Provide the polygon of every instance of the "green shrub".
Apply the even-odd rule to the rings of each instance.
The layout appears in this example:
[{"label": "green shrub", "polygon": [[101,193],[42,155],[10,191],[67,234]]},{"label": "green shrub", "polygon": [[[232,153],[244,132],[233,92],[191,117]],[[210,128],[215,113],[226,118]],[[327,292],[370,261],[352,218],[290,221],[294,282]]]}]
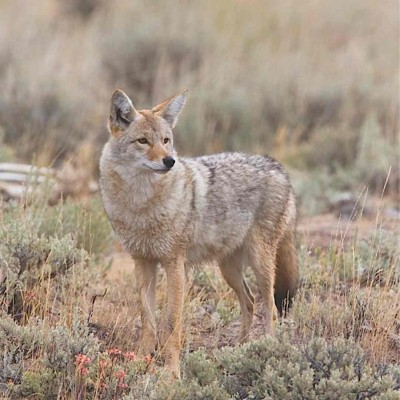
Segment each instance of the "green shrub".
[{"label": "green shrub", "polygon": [[[62,295],[69,296],[66,289],[70,286],[72,275],[82,275],[85,268],[108,248],[110,236],[110,226],[98,198],[90,200],[85,206],[69,200],[54,207],[48,207],[47,202],[48,191],[44,188],[40,193],[35,191],[30,195],[28,207],[11,202],[6,204],[0,215],[0,292],[2,296],[0,306],[13,317],[20,321],[29,319],[30,315],[42,315],[48,311],[44,309],[51,301],[62,300]],[[83,280],[75,279],[75,285],[84,285]]]},{"label": "green shrub", "polygon": [[344,243],[343,233],[337,233],[330,238],[330,244],[327,250],[317,248],[313,250],[315,254],[310,257],[306,247],[302,246],[298,252],[301,266],[302,286],[306,288],[340,287],[344,285],[356,283],[363,287],[369,286],[396,287],[400,279],[400,252],[396,233],[390,230],[379,227],[368,237],[360,239],[354,238],[350,243]]},{"label": "green shrub", "polygon": [[393,232],[381,229],[379,229],[367,240],[362,240],[359,245],[357,261],[358,274],[362,283],[370,285],[375,284],[383,286],[395,286],[399,284],[400,280],[400,252],[398,239]]},{"label": "green shrub", "polygon": [[111,233],[111,228],[99,197],[94,197],[84,204],[69,198],[55,206],[46,208],[46,212],[42,216],[39,221],[39,232],[47,236],[61,237],[67,235],[72,235],[76,243],[76,248],[82,248],[92,255],[100,255],[109,249]]},{"label": "green shrub", "polygon": [[[398,191],[399,179],[400,178],[398,166],[398,147],[392,143],[384,134],[383,128],[378,119],[377,114],[371,114],[365,120],[360,130],[361,131],[356,160],[355,161],[355,167],[358,179],[364,184],[369,186],[379,192],[383,191],[386,180],[389,176],[389,189],[394,189],[395,194]],[[391,176],[388,175],[391,168],[393,169]]]},{"label": "green shrub", "polygon": [[0,163],[13,161],[12,160],[13,158],[13,153],[10,147],[6,145],[5,146],[4,139],[5,133],[3,128],[0,125]]},{"label": "green shrub", "polygon": [[2,353],[2,361],[0,364],[0,382],[20,382],[26,366],[25,364],[27,359],[29,360],[40,349],[43,344],[43,338],[40,332],[39,323],[33,323],[29,326],[19,326],[8,316],[1,312],[0,319],[0,345]]},{"label": "green shrub", "polygon": [[4,361],[0,366],[0,383],[7,383],[10,397],[15,398],[26,398],[32,396],[45,399],[55,399],[62,388],[65,394],[73,392],[77,384],[76,369],[76,355],[83,353],[93,358],[99,354],[99,341],[93,337],[85,323],[78,318],[76,313],[71,327],[69,330],[64,323],[53,327],[46,327],[45,321],[38,319],[32,320],[25,326],[18,325],[8,317],[4,316],[0,320],[0,346]]},{"label": "green shrub", "polygon": [[0,291],[2,295],[2,305],[10,315],[19,320],[27,316],[36,290],[48,280],[53,280],[55,284],[62,284],[64,278],[70,269],[74,266],[82,268],[88,259],[87,253],[82,249],[78,249],[70,234],[60,238],[51,237],[47,238],[36,231],[31,223],[20,220],[12,220],[8,223],[0,225],[0,269],[2,278],[0,284]]},{"label": "green shrub", "polygon": [[186,380],[190,380],[202,386],[206,386],[211,384],[217,380],[218,374],[217,366],[215,364],[211,364],[207,358],[205,351],[201,349],[187,355],[184,361],[183,368]]},{"label": "green shrub", "polygon": [[206,357],[202,349],[187,356],[184,363],[184,379],[171,387],[162,386],[157,389],[158,398],[201,399],[269,399],[296,400],[300,398],[309,399],[355,399],[378,398],[393,399],[400,394],[400,369],[389,365],[370,366],[362,349],[350,339],[337,338],[331,341],[317,337],[305,342],[298,342],[295,335],[291,329],[279,328],[276,337],[268,337],[234,348],[225,348],[215,351],[213,356]]}]

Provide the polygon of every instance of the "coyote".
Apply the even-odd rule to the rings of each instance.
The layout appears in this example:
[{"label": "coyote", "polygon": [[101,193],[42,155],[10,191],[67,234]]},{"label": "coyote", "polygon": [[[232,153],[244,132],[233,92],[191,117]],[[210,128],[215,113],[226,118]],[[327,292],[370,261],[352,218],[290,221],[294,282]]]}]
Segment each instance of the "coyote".
[{"label": "coyote", "polygon": [[[288,177],[280,163],[267,156],[224,153],[194,158],[179,158],[174,149],[173,130],[186,101],[187,91],[182,91],[149,110],[136,110],[128,96],[122,90],[116,90],[112,96],[108,127],[111,135],[102,152],[100,163],[100,185],[105,210],[116,234],[134,260],[141,305],[142,330],[139,348],[141,353],[151,353],[158,345],[165,350],[166,364],[173,376],[180,377],[179,363],[181,318],[184,296],[185,265],[198,265],[208,262],[217,262],[226,281],[238,297],[241,310],[240,343],[248,338],[253,316],[254,298],[243,276],[243,268],[248,265],[253,268],[265,305],[265,331],[271,334],[278,309],[282,315],[296,291],[298,280],[298,271],[294,239],[296,216],[295,198]],[[155,305],[156,271],[158,263],[165,268],[167,280],[167,308],[160,325],[161,333],[156,335]]]}]

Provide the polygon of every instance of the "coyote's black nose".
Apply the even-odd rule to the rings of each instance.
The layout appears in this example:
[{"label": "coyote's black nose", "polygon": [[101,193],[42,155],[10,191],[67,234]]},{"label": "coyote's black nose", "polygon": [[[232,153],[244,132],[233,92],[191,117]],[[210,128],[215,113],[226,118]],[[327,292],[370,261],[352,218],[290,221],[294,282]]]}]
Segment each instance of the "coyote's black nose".
[{"label": "coyote's black nose", "polygon": [[174,166],[175,162],[174,158],[170,156],[168,156],[163,159],[163,161],[164,165],[168,168],[170,169]]}]

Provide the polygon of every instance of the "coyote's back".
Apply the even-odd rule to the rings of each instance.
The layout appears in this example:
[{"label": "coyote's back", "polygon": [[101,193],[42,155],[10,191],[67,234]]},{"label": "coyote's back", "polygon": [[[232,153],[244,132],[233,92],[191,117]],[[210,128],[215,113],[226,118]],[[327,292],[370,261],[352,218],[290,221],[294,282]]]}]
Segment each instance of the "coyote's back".
[{"label": "coyote's back", "polygon": [[[254,298],[243,277],[243,267],[253,267],[266,307],[265,327],[271,333],[275,312],[274,300],[281,313],[297,289],[298,273],[294,239],[296,216],[295,200],[288,176],[278,162],[266,156],[225,153],[195,158],[178,158],[173,147],[172,129],[185,102],[187,92],[181,92],[150,110],[137,111],[128,97],[121,90],[113,94],[109,125],[112,136],[104,148],[100,163],[102,195],[106,212],[116,233],[126,249],[134,258],[142,307],[142,330],[141,351],[149,352],[164,345],[169,367],[175,374],[179,374],[180,322],[183,297],[184,265],[216,261],[225,279],[238,296],[241,309],[241,327],[239,341],[245,341],[249,335],[254,306]],[[167,271],[168,297],[167,311],[161,335],[156,335],[155,306],[155,291],[156,269],[159,262]]]}]

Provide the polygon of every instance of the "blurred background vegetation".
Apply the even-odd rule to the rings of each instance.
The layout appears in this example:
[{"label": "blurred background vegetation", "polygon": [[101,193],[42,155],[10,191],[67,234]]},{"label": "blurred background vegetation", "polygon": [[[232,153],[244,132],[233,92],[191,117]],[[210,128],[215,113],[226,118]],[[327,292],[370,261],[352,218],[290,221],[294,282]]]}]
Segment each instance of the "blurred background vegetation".
[{"label": "blurred background vegetation", "polygon": [[[328,211],[330,205],[321,201],[344,191],[359,193],[365,186],[380,194],[391,166],[386,193],[396,193],[399,184],[398,33],[398,6],[394,0],[372,1],[314,1],[230,0],[187,2],[173,0],[148,2],[121,0],[116,3],[103,0],[38,0],[32,1],[0,1],[0,138],[3,142],[0,159],[58,165],[85,146],[85,152],[80,157],[90,159],[84,164],[96,177],[98,156],[108,136],[106,125],[110,96],[114,89],[121,88],[132,98],[137,108],[149,108],[184,87],[190,89],[189,101],[176,130],[176,145],[181,155],[193,155],[224,151],[238,151],[266,153],[277,158],[290,169],[298,195],[312,212]],[[317,200],[313,207],[307,196]]]}]

